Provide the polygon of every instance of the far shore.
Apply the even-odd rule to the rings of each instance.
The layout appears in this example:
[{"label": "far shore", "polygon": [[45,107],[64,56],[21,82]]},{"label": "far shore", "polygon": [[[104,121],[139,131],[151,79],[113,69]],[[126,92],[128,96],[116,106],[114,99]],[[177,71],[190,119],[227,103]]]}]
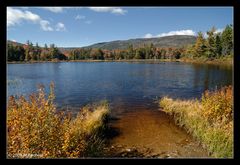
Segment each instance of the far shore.
[{"label": "far shore", "polygon": [[63,60],[45,61],[13,61],[9,62],[8,60],[7,64],[23,64],[40,63],[50,63],[67,62],[183,62],[188,63],[205,64],[210,64],[227,65],[232,65],[233,63],[233,58],[221,59],[191,59],[188,58],[184,59],[134,59],[126,60],[128,59],[114,60],[109,59],[103,60],[90,60],[92,59],[86,60]]}]

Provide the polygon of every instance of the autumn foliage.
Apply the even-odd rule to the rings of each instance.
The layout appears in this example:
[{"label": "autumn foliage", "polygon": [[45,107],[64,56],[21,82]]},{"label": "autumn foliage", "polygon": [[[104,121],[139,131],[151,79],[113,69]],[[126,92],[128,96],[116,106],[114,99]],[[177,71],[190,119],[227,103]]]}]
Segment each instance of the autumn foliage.
[{"label": "autumn foliage", "polygon": [[51,84],[50,93],[46,98],[43,86],[39,87],[39,91],[31,95],[28,100],[22,96],[18,98],[11,96],[8,101],[7,118],[7,154],[9,158],[45,158],[68,157],[85,157],[98,156],[103,145],[102,132],[106,126],[106,118],[109,112],[109,108],[107,103],[103,102],[97,105],[90,105],[82,108],[75,118],[70,114],[66,114],[63,112],[57,112],[56,107],[53,102],[54,98],[53,84]]},{"label": "autumn foliage", "polygon": [[202,97],[203,115],[203,116],[207,118],[209,122],[213,123],[216,122],[223,122],[227,123],[232,121],[233,119],[233,101],[232,86],[227,86],[229,87],[224,87],[220,90],[212,91],[214,92],[209,91],[205,91],[205,92]]},{"label": "autumn foliage", "polygon": [[173,116],[176,123],[187,130],[191,134],[199,140],[206,148],[209,152],[209,155],[215,157],[233,157],[233,97],[232,86],[226,86],[218,90],[212,91],[205,91],[202,96],[201,100],[174,100],[170,98],[165,97],[160,100],[160,105],[166,113]]}]

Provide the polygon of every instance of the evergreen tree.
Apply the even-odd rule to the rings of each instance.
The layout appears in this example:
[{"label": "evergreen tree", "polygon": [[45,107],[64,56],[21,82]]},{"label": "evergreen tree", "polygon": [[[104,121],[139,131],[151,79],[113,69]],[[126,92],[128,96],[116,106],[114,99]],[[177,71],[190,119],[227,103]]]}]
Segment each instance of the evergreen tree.
[{"label": "evergreen tree", "polygon": [[36,53],[36,60],[40,60],[41,50],[41,49],[38,44],[37,42],[36,45],[35,49]]},{"label": "evergreen tree", "polygon": [[16,46],[16,53],[17,59],[15,60],[20,61],[24,61],[25,59],[25,51],[23,47],[19,45],[20,46]]},{"label": "evergreen tree", "polygon": [[199,32],[197,38],[196,42],[193,48],[193,57],[198,57],[205,56],[206,52],[206,42],[203,36],[203,33],[201,32]]},{"label": "evergreen tree", "polygon": [[216,39],[215,44],[216,42],[215,46],[216,44],[216,57],[218,57],[219,58],[222,54],[221,55],[222,51],[222,47],[221,38],[221,34],[219,33],[216,34]]},{"label": "evergreen tree", "polygon": [[135,54],[133,47],[133,46],[134,45],[130,44],[127,51],[127,58],[125,59],[133,59],[133,58]]},{"label": "evergreen tree", "polygon": [[227,55],[233,54],[233,30],[232,25],[227,25],[222,33],[222,53],[225,57]]},{"label": "evergreen tree", "polygon": [[48,50],[48,48],[47,44],[44,44],[44,49],[47,50]]},{"label": "evergreen tree", "polygon": [[209,31],[207,32],[208,38],[207,36],[206,47],[206,54],[208,58],[213,58],[211,57],[215,58],[216,56],[216,41],[215,36],[216,28],[214,27]]},{"label": "evergreen tree", "polygon": [[28,39],[26,43],[25,54],[25,59],[26,61],[30,61],[31,59],[31,54],[30,56],[31,49],[31,45],[29,40]]},{"label": "evergreen tree", "polygon": [[58,57],[59,54],[59,51],[57,47],[56,48],[54,44],[50,44],[49,52],[50,56],[50,59],[59,59],[59,55]]}]

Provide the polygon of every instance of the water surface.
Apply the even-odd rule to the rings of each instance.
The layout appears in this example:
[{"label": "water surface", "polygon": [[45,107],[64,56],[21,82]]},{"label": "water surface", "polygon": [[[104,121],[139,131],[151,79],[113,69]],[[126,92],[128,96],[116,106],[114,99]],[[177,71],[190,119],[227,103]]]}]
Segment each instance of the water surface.
[{"label": "water surface", "polygon": [[109,101],[114,110],[113,113],[120,114],[125,111],[130,111],[139,108],[153,108],[157,106],[154,101],[166,95],[175,98],[180,98],[184,99],[193,98],[200,98],[203,91],[207,89],[214,89],[226,85],[232,84],[232,68],[224,66],[201,64],[194,64],[174,62],[163,62],[153,63],[136,62],[132,63],[128,62],[61,62],[57,63],[45,63],[23,64],[7,64],[7,92],[8,96],[13,95],[28,94],[36,91],[38,83],[44,84],[48,90],[51,80],[55,83],[56,104],[59,107],[71,110],[82,106],[91,103],[106,99]]}]

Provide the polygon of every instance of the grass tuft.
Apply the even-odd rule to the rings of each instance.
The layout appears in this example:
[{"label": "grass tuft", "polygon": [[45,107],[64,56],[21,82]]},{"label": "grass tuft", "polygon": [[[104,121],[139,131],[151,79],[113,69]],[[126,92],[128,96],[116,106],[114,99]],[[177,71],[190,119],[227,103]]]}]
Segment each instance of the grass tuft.
[{"label": "grass tuft", "polygon": [[180,126],[186,128],[187,132],[191,134],[199,140],[208,150],[210,155],[215,157],[228,158],[233,158],[233,101],[232,86],[227,86],[229,87],[224,87],[219,90],[211,91],[205,91],[202,96],[201,100],[174,100],[170,98],[166,97],[162,98],[159,103],[163,110],[170,115],[172,115],[176,123]]}]

